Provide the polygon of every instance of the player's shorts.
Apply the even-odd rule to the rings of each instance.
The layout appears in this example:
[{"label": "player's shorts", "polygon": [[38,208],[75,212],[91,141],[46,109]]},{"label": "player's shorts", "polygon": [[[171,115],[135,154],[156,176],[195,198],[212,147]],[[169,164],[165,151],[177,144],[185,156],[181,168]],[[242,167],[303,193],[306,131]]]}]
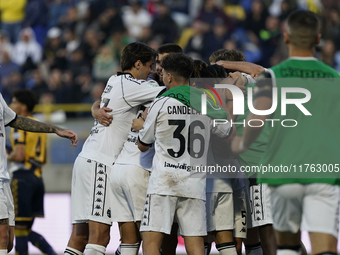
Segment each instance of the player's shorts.
[{"label": "player's shorts", "polygon": [[183,236],[203,236],[207,235],[206,226],[206,202],[200,199],[180,197],[152,194],[147,194],[144,207],[143,216],[140,229],[141,232],[145,231],[162,232],[160,233],[170,234],[174,217],[179,225],[180,234]]},{"label": "player's shorts", "polygon": [[150,172],[146,170],[139,166],[131,165],[115,164],[112,168],[110,177],[111,181],[112,197],[112,204],[114,208],[112,211],[112,222],[132,222],[141,221],[144,207],[145,199],[147,191],[150,174]]},{"label": "player's shorts", "polygon": [[337,238],[338,237],[339,215],[339,203],[340,191],[339,186],[319,183],[314,183],[312,184],[288,184],[277,186],[271,186],[271,195],[274,223],[274,228],[279,231],[289,231],[296,234],[300,229],[304,231],[330,234]]},{"label": "player's shorts", "polygon": [[247,237],[247,232],[248,222],[252,219],[248,217],[247,216],[247,212],[250,210],[248,197],[246,193],[246,187],[243,188],[245,189],[240,189],[233,191],[234,211],[234,222],[235,220],[234,236],[235,238],[239,238],[246,239]]},{"label": "player's shorts", "polygon": [[206,201],[207,223],[207,231],[210,232],[214,231],[233,230],[234,228],[234,214],[233,193],[228,193],[213,192],[209,193],[206,193]]},{"label": "player's shorts", "polygon": [[111,197],[110,180],[109,175],[110,177],[111,168],[101,163],[78,156],[74,164],[72,180],[71,201],[71,216],[72,224],[88,222],[89,220],[110,225],[111,225],[111,214],[110,201]]},{"label": "player's shorts", "polygon": [[15,218],[14,211],[14,206],[12,194],[11,192],[9,180],[0,180],[0,219],[9,219],[9,226],[15,226],[15,223],[14,218]]},{"label": "player's shorts", "polygon": [[262,226],[269,224],[273,224],[272,210],[271,205],[271,193],[269,188],[267,184],[258,184],[254,185],[250,185],[249,189],[250,209],[251,221],[248,222],[248,228],[250,228]]},{"label": "player's shorts", "polygon": [[13,172],[13,175],[11,185],[11,190],[13,195],[15,212],[15,220],[18,226],[23,222],[32,221],[36,217],[44,217],[44,197],[45,191],[44,184],[42,178],[35,175],[33,170],[18,170]]}]

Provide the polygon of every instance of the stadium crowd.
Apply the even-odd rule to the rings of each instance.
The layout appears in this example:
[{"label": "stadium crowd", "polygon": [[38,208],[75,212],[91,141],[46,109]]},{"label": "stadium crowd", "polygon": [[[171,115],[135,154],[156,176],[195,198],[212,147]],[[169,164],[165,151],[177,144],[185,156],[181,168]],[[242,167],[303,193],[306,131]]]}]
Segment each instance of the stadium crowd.
[{"label": "stadium crowd", "polygon": [[317,58],[339,71],[340,71],[340,44],[340,22],[339,1],[304,0],[153,0],[8,0],[0,2],[1,21],[0,42],[0,90],[6,102],[10,103],[12,90],[19,88],[33,89],[38,95],[40,103],[91,103],[98,100],[108,78],[120,69],[119,61],[122,49],[128,44],[134,41],[141,41],[156,49],[162,44],[176,42],[183,48],[185,53],[193,57],[208,62],[208,57],[215,51],[222,48],[240,50],[245,54],[246,61],[269,67],[279,63],[288,57],[288,51],[282,40],[282,32],[286,18],[294,9],[308,9],[320,15],[322,20],[322,40],[317,49]]}]

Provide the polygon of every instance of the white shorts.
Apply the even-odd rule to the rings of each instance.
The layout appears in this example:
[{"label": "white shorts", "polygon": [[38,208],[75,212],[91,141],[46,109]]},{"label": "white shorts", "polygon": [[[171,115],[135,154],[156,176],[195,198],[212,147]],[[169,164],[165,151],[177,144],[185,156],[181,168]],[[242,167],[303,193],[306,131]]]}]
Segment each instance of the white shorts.
[{"label": "white shorts", "polygon": [[141,167],[134,165],[129,165],[115,164],[112,168],[110,177],[111,181],[112,197],[112,205],[114,209],[112,212],[112,222],[132,222],[141,221],[142,219],[143,212],[150,174],[150,172],[146,170]]},{"label": "white shorts", "polygon": [[206,201],[207,223],[207,231],[210,232],[214,231],[233,230],[234,228],[234,214],[233,193],[225,193],[213,192],[211,193],[206,193]]},{"label": "white shorts", "polygon": [[71,216],[72,224],[88,222],[89,220],[106,224],[111,226],[111,215],[110,200],[111,196],[110,181],[109,175],[111,170],[110,167],[98,162],[78,156],[74,163],[72,180],[71,201]]},{"label": "white shorts", "polygon": [[253,185],[249,187],[249,191],[250,207],[251,220],[248,224],[248,228],[250,228],[262,226],[269,224],[273,224],[273,220],[271,204],[271,194],[270,189],[267,184],[256,184],[258,185]]},{"label": "white shorts", "polygon": [[11,192],[9,180],[0,180],[0,219],[9,219],[9,226],[15,226],[15,219],[13,197]]},{"label": "white shorts", "polygon": [[234,237],[239,238],[246,239],[247,237],[247,227],[248,223],[251,219],[247,217],[247,213],[249,210],[249,201],[247,198],[245,189],[239,189],[235,191],[233,191],[234,211],[234,218],[235,224],[234,233]]},{"label": "white shorts", "polygon": [[271,188],[271,197],[273,209],[274,224],[274,228],[279,231],[289,231],[296,234],[300,229],[304,231],[330,234],[337,238],[338,237],[339,215],[339,186],[319,183],[314,183],[312,184],[288,184],[272,187]]},{"label": "white shorts", "polygon": [[206,226],[206,202],[200,199],[170,196],[166,195],[148,194],[146,197],[140,230],[141,232],[145,231],[162,232],[160,233],[170,234],[174,218],[175,218],[179,226],[180,234],[183,236],[203,236],[207,235]]}]

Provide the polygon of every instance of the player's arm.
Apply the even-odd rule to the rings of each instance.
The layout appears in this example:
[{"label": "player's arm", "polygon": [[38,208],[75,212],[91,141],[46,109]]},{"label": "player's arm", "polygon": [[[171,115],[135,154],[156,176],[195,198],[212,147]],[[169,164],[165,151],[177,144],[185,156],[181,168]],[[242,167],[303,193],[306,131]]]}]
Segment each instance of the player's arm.
[{"label": "player's arm", "polygon": [[140,151],[144,152],[148,150],[155,141],[156,121],[157,121],[158,113],[158,106],[157,101],[152,104],[148,110],[143,127],[139,132],[138,141],[138,147]]},{"label": "player's arm", "polygon": [[27,131],[31,132],[46,133],[54,133],[61,137],[71,140],[71,145],[73,146],[77,146],[78,140],[77,134],[75,133],[71,130],[66,130],[59,127],[37,121],[18,115],[17,116],[14,120],[9,123],[8,122],[8,126],[18,129]]},{"label": "player's arm", "polygon": [[222,66],[226,69],[236,70],[242,72],[249,74],[254,77],[256,77],[261,73],[265,71],[265,68],[259,65],[254,64],[249,62],[239,61],[224,61],[220,60],[222,61],[218,61],[215,63]]},{"label": "player's arm", "polygon": [[100,100],[98,100],[92,105],[91,110],[91,112],[93,117],[98,120],[99,123],[105,126],[109,126],[111,124],[113,116],[108,114],[107,112],[111,112],[113,110],[109,108],[104,106],[101,109],[100,106]]},{"label": "player's arm", "polygon": [[[258,110],[267,110],[271,108],[272,104],[272,82],[270,74],[271,73],[265,72],[260,75],[255,87],[254,92],[255,90],[254,101],[254,108]],[[246,125],[244,129],[243,136],[236,136],[232,143],[232,150],[234,154],[239,154],[245,151],[256,139],[262,131],[263,126],[259,127],[251,127]],[[266,115],[258,115],[251,113],[248,114],[246,121],[247,124],[250,119],[257,119],[261,120],[265,122],[268,116]]]}]

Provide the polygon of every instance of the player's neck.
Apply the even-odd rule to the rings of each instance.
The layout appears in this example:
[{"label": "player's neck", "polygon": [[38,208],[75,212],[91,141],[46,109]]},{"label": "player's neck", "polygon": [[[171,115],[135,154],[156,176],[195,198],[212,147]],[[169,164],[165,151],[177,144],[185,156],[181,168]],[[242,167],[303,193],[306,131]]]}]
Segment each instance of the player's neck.
[{"label": "player's neck", "polygon": [[177,82],[172,82],[167,86],[167,90],[171,89],[171,88],[180,86],[184,85],[188,85],[190,83],[186,82],[188,83],[179,82],[181,83]]},{"label": "player's neck", "polygon": [[316,48],[308,49],[303,49],[297,48],[293,46],[290,46],[289,49],[289,57],[314,57],[315,49]]}]

